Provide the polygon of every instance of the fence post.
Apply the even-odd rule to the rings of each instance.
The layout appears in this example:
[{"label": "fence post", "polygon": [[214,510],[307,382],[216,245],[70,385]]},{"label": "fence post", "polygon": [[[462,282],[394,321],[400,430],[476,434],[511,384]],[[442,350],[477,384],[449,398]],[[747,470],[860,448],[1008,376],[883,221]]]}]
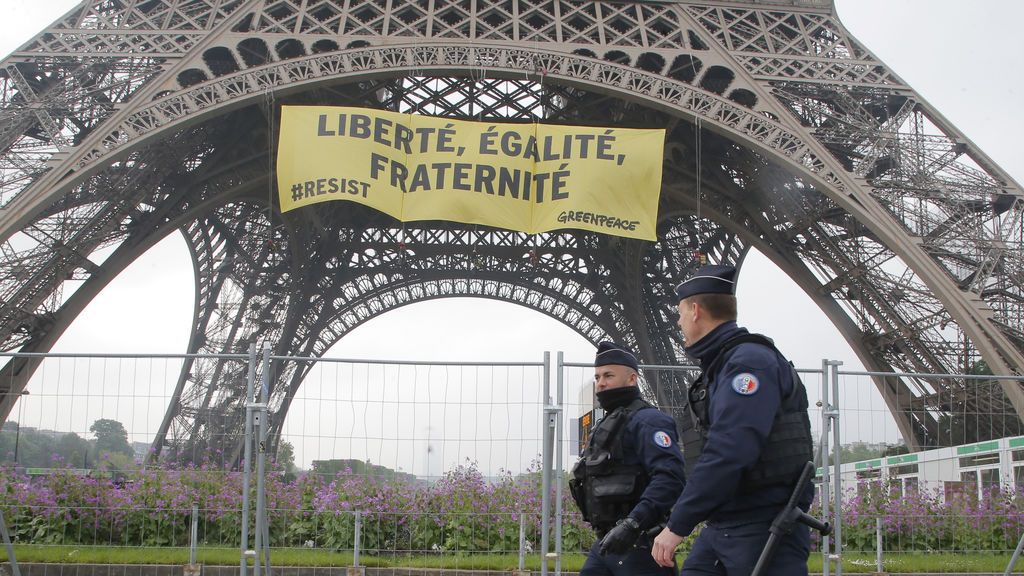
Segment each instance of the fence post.
[{"label": "fence post", "polygon": [[1009,576],[1014,568],[1024,548],[1024,532],[1022,535],[1004,573],[1004,576]]},{"label": "fence post", "polygon": [[542,478],[541,548],[540,552],[541,562],[541,576],[547,576],[548,570],[550,504],[551,472],[553,458],[552,447],[556,423],[556,416],[551,401],[550,390],[551,386],[550,377],[550,352],[544,352],[543,387],[542,400],[544,404],[543,411]]},{"label": "fence post", "polygon": [[196,565],[197,553],[198,521],[198,505],[193,504],[192,509],[192,518],[190,538],[190,556],[189,565]]},{"label": "fence post", "polygon": [[270,547],[269,524],[266,515],[263,516],[263,546],[264,558],[265,576],[271,576],[271,558]]},{"label": "fence post", "polygon": [[[828,383],[829,375],[827,359],[823,359],[821,373],[821,396],[820,401],[822,420],[821,438],[819,444],[822,475],[820,486],[820,499],[822,518],[828,520],[830,512],[830,476],[829,465],[830,461],[829,438],[830,421],[829,387]],[[830,536],[824,535],[822,539],[822,576],[830,576]]]},{"label": "fence post", "polygon": [[882,521],[881,517],[876,517],[876,566],[878,574],[883,572],[883,555],[882,548],[883,544],[882,533]]},{"label": "fence post", "polygon": [[840,417],[839,386],[838,369],[843,361],[829,361],[831,372],[832,396],[834,409],[830,410],[832,419],[833,442],[835,449],[836,456],[833,462],[833,515],[834,521],[832,526],[834,537],[833,545],[835,564],[835,576],[842,576],[842,511],[841,454]]},{"label": "fence post", "polygon": [[[259,396],[260,402],[253,407],[257,410],[259,429],[258,434],[256,486],[256,523],[254,576],[261,576],[261,566],[260,559],[270,544],[263,542],[264,535],[269,533],[266,529],[265,492],[265,459],[268,417],[267,407],[270,372],[270,344],[265,342],[262,353],[262,370]],[[267,566],[269,572],[269,560]]]},{"label": "fence post", "polygon": [[563,352],[559,351],[557,355],[556,370],[557,408],[556,420],[557,420],[555,437],[556,447],[556,455],[555,504],[555,576],[561,576],[562,536],[562,523],[563,519],[562,498],[562,487],[564,478],[563,465],[563,426],[564,381],[563,366],[564,361]]},{"label": "fence post", "polygon": [[360,511],[356,511],[355,514],[354,537],[354,545],[353,549],[354,553],[353,566],[358,568],[360,565],[360,557],[359,559],[360,552],[361,530],[362,516]]},{"label": "fence post", "polygon": [[0,535],[2,535],[3,541],[7,551],[12,574],[14,576],[22,576],[18,565],[8,529],[2,510],[0,508]]},{"label": "fence post", "polygon": [[519,548],[518,569],[521,574],[525,569],[525,545],[526,541],[525,536],[525,515],[521,511],[519,514]]},{"label": "fence post", "polygon": [[251,455],[253,440],[253,417],[252,406],[254,402],[254,384],[256,371],[257,351],[256,342],[249,344],[248,358],[247,387],[245,400],[246,404],[245,419],[245,434],[242,467],[243,493],[242,510],[240,576],[247,576],[248,558],[253,555],[256,551],[249,549],[250,494]]},{"label": "fence post", "polygon": [[184,576],[200,576],[201,572],[201,568],[197,563],[198,517],[199,519],[199,510],[197,504],[193,504],[191,511],[190,548],[189,549],[189,562],[184,566],[183,573]]}]

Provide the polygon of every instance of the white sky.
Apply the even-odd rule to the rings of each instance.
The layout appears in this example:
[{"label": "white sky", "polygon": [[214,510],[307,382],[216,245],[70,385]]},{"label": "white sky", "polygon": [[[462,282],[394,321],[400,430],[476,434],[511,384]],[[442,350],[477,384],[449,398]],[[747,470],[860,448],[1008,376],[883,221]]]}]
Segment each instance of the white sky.
[{"label": "white sky", "polygon": [[[1024,96],[1021,57],[1024,52],[1024,38],[1016,28],[1024,21],[1024,3],[1017,0],[837,0],[837,13],[853,34],[1015,179],[1024,182],[1024,164],[1019,151],[1019,140],[1024,131],[1024,117],[1017,106]],[[540,361],[544,351],[565,351],[567,361],[588,362],[594,349],[573,331],[540,314],[509,304],[485,300],[452,299],[418,304],[389,313],[360,327],[329,351],[329,357],[422,360]],[[191,320],[194,287],[189,259],[182,240],[175,234],[138,260],[93,301],[54,347],[55,352],[183,353]],[[860,368],[853,353],[824,316],[792,282],[760,254],[751,254],[742,272],[738,289],[741,324],[770,336],[799,367],[818,368],[823,358],[843,360],[846,368]],[[78,2],[67,0],[0,0],[5,17],[0,20],[0,54],[8,54]],[[880,401],[865,401],[866,422],[851,433],[844,431],[845,439],[879,440],[877,418],[885,413]],[[299,434],[312,434],[322,442],[333,435],[330,430],[308,431],[315,414],[295,409],[289,415],[288,432],[296,442]],[[445,413],[413,427],[418,443],[444,435],[442,423],[468,418]],[[354,448],[311,446],[300,448],[299,463],[347,451],[356,456]],[[325,392],[311,385],[301,393],[323,403]],[[387,464],[390,459],[379,446],[374,461]],[[397,422],[409,419],[398,409],[386,417]],[[424,474],[424,463],[405,463],[406,468]],[[460,448],[451,448],[444,460],[450,465]],[[506,467],[519,467],[519,459],[511,456]],[[151,409],[163,414],[158,400]],[[489,403],[500,401],[496,397],[478,401]]]}]

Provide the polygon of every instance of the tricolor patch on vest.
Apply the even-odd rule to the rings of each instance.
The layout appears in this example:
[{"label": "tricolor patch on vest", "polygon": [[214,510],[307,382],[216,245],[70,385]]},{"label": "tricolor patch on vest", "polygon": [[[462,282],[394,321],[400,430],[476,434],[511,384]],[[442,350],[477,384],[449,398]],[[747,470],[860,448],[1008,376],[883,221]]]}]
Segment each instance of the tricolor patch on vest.
[{"label": "tricolor patch on vest", "polygon": [[749,373],[743,373],[734,377],[731,384],[733,390],[739,394],[748,396],[756,393],[759,388],[759,382],[755,376]]},{"label": "tricolor patch on vest", "polygon": [[666,432],[662,431],[658,431],[654,433],[653,439],[655,444],[663,448],[667,448],[672,445],[672,441],[670,436]]}]

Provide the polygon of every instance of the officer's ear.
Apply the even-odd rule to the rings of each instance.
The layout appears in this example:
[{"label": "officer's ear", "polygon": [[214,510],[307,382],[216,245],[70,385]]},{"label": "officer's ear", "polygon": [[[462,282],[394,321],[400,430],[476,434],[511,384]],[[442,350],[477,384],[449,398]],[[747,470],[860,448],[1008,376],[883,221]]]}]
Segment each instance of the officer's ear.
[{"label": "officer's ear", "polygon": [[704,307],[704,301],[701,297],[697,297],[693,299],[693,307],[692,312],[693,316],[693,320],[695,323],[702,318],[708,314],[707,308]]}]

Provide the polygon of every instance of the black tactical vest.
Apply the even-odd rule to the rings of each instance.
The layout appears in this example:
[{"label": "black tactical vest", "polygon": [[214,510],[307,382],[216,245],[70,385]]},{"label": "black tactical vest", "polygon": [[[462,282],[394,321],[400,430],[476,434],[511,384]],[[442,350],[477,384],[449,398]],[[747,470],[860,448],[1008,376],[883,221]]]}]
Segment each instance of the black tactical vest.
[{"label": "black tactical vest", "polygon": [[598,423],[585,448],[583,455],[574,467],[569,484],[572,495],[584,518],[600,533],[606,532],[629,513],[639,501],[650,479],[641,465],[625,465],[622,436],[633,414],[639,410],[653,407],[643,399],[636,399],[626,406],[618,408],[606,416]]},{"label": "black tactical vest", "polygon": [[[740,493],[750,493],[769,486],[791,486],[796,482],[806,463],[813,458],[813,442],[811,437],[806,390],[791,362],[793,389],[782,400],[760,458],[754,466],[743,474],[739,487]],[[689,478],[703,450],[709,426],[709,391],[714,383],[712,379],[725,360],[729,352],[739,344],[750,342],[761,344],[778,352],[771,340],[759,334],[744,334],[726,341],[708,367],[688,390],[688,401],[681,420],[681,437],[687,477]]]}]

